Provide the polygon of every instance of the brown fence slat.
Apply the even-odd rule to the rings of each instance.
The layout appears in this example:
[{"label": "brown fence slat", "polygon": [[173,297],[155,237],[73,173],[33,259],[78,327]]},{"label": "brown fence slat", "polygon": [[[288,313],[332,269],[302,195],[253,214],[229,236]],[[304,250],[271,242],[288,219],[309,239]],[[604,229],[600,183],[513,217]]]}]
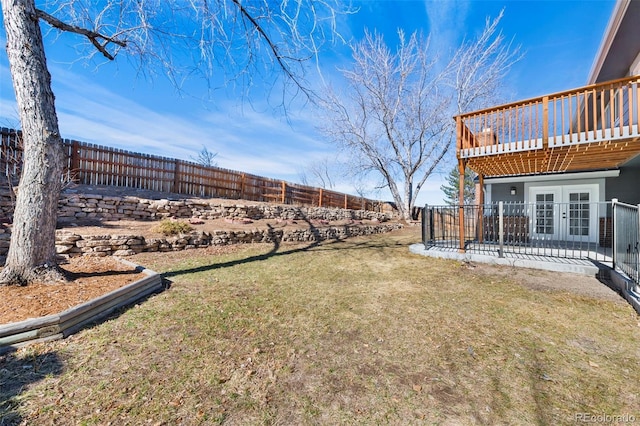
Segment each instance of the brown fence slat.
[{"label": "brown fence slat", "polygon": [[[305,186],[217,167],[204,166],[191,162],[148,154],[144,154],[72,140],[64,139],[62,145],[66,156],[64,176],[65,181],[88,185],[103,185],[135,188],[174,193],[193,196],[275,202],[311,206],[334,207],[372,210],[378,208],[379,202],[324,189]],[[21,172],[22,155],[21,131],[0,127],[0,167],[7,177],[16,182]]]}]

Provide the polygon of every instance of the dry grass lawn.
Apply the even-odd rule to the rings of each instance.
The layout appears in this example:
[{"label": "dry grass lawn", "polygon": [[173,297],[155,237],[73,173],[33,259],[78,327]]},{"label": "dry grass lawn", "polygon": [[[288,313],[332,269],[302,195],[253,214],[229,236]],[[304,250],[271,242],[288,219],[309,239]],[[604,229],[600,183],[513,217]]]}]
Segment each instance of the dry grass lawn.
[{"label": "dry grass lawn", "polygon": [[63,341],[27,347],[0,359],[0,425],[9,424],[235,424],[432,424],[455,425],[494,424],[574,424],[580,414],[633,416],[640,422],[640,320],[632,308],[622,302],[527,288],[504,273],[486,273],[492,268],[468,268],[458,262],[426,258],[408,253],[408,243],[419,240],[419,230],[414,228],[390,234],[315,245],[251,245],[231,249],[136,255],[133,261],[164,273],[172,288],[109,320]]}]

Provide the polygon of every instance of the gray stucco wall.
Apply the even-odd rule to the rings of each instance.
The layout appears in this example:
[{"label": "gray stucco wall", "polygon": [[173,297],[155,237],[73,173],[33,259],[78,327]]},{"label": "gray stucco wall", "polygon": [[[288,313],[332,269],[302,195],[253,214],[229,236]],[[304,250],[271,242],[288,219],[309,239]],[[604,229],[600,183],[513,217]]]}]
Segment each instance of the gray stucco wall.
[{"label": "gray stucco wall", "polygon": [[605,192],[606,200],[611,200],[612,198],[616,198],[622,202],[632,204],[640,204],[640,167],[633,167],[629,168],[621,168],[619,177],[615,178],[606,178]]},{"label": "gray stucco wall", "polygon": [[[509,202],[524,202],[524,182],[517,182],[515,183],[507,183],[491,184],[491,201],[494,202],[502,201]],[[510,192],[511,187],[516,187],[516,195],[511,195]]]}]

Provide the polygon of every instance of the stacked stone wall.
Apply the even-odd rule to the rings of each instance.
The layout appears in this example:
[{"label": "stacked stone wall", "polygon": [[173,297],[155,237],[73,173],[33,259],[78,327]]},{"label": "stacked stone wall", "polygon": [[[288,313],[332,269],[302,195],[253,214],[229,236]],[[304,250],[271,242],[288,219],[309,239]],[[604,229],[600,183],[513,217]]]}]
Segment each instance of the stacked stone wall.
[{"label": "stacked stone wall", "polygon": [[[62,194],[59,203],[59,221],[72,222],[85,219],[108,220],[156,220],[169,217],[210,219],[225,218],[246,218],[255,220],[266,219],[301,220],[377,220],[384,223],[392,218],[392,213],[319,207],[303,207],[299,206],[263,203],[222,201],[218,199],[199,199],[195,198],[154,200],[131,196],[111,196],[96,194]],[[9,219],[13,216],[14,201],[9,191],[0,191],[0,216]]]},{"label": "stacked stone wall", "polygon": [[152,200],[129,196],[120,197],[85,194],[65,194],[59,201],[59,221],[75,221],[83,219],[118,220],[152,220],[170,217],[179,218],[195,218],[206,219],[229,218],[246,218],[254,220],[267,219],[300,220],[377,220],[383,222],[391,219],[391,215],[387,213],[359,210],[353,210],[317,207],[302,207],[298,206],[260,203],[236,203],[227,201],[199,199],[161,200]]},{"label": "stacked stone wall", "polygon": [[343,239],[357,236],[378,234],[392,231],[401,227],[399,223],[383,223],[385,224],[332,226],[319,228],[280,230],[271,229],[238,231],[226,230],[219,230],[211,232],[197,231],[187,234],[172,237],[158,238],[148,238],[136,235],[101,235],[85,236],[65,231],[58,231],[56,237],[56,246],[59,254],[71,257],[83,255],[90,256],[127,256],[143,252],[163,252],[235,244],[258,243],[303,242],[313,242],[334,239]]},{"label": "stacked stone wall", "polygon": [[[370,221],[374,223],[365,225],[321,226],[302,229],[265,230],[219,230],[211,233],[200,231],[174,237],[160,238],[148,238],[138,235],[82,235],[62,230],[56,231],[56,245],[58,253],[65,256],[104,256],[109,255],[126,256],[141,252],[162,251],[172,251],[217,245],[248,243],[309,242],[388,232],[401,227],[399,223],[388,223],[392,216],[385,212],[285,205],[262,203],[246,203],[215,199],[148,199],[132,196],[110,196],[90,193],[82,194],[62,194],[59,203],[59,222],[73,223],[88,220],[104,221],[131,220],[142,220],[153,221],[167,218],[196,219],[258,220],[265,219],[289,221],[303,221],[327,224],[331,221]],[[0,192],[0,213],[8,222],[13,214],[13,199],[8,191]],[[0,230],[0,257],[5,257],[10,241],[10,229],[3,226]]]}]

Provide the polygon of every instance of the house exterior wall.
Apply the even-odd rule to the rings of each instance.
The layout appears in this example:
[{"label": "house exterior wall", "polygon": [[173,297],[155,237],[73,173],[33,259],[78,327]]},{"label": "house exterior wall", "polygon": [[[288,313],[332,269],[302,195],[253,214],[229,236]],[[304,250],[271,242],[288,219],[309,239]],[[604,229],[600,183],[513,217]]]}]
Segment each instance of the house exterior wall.
[{"label": "house exterior wall", "polygon": [[[513,183],[503,183],[491,184],[491,190],[490,188],[491,199],[486,202],[497,202],[501,201],[508,202],[524,202],[524,182],[515,182]],[[512,186],[516,188],[516,195],[511,195],[510,191]]]},{"label": "house exterior wall", "polygon": [[632,75],[640,75],[640,52],[639,52],[630,68],[629,73],[630,77]]},{"label": "house exterior wall", "polygon": [[[486,193],[491,195],[485,199],[487,203],[493,203],[501,201],[508,202],[529,202],[529,189],[532,187],[552,187],[596,185],[598,189],[598,201],[602,202],[606,200],[610,200],[610,197],[605,198],[605,187],[606,183],[604,178],[586,179],[562,179],[537,182],[517,182],[518,177],[514,177],[514,182],[508,183],[493,183],[487,184]],[[628,179],[640,179],[640,169],[638,169],[638,175],[630,175]],[[626,181],[617,186],[625,188],[630,184]],[[511,195],[510,191],[512,187],[516,187],[516,195]],[[635,188],[628,188],[626,192],[631,192]],[[617,178],[610,178],[612,182]],[[619,201],[624,201],[619,196]]]},{"label": "house exterior wall", "polygon": [[[635,205],[640,203],[640,163],[631,167],[626,167],[620,168],[620,173],[618,177],[613,177],[586,179],[563,179],[551,180],[540,182],[518,182],[518,177],[514,177],[514,182],[488,183],[485,186],[485,199],[486,203],[492,203],[501,201],[508,202],[529,202],[529,191],[531,187],[555,187],[584,185],[597,185],[598,189],[598,201],[602,202],[611,200],[615,198],[622,202]],[[511,195],[511,188],[516,187],[516,195]]]},{"label": "house exterior wall", "polygon": [[628,168],[620,168],[620,176],[616,178],[606,178],[605,189],[605,195],[607,201],[615,198],[622,202],[630,204],[640,204],[640,167],[632,167]]}]

